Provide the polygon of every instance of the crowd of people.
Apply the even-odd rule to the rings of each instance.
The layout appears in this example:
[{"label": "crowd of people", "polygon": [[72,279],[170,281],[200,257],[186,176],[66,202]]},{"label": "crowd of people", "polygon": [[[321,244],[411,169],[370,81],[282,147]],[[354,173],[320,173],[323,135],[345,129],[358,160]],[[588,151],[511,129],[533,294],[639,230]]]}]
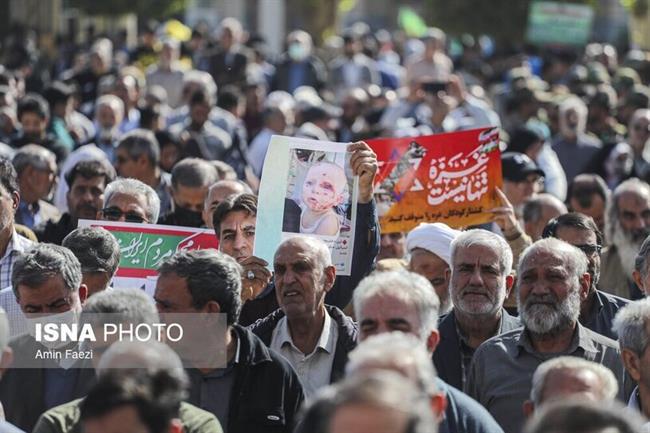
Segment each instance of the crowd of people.
[{"label": "crowd of people", "polygon": [[[40,50],[29,31],[15,31],[3,46],[0,68],[0,308],[0,400],[4,412],[1,432],[291,433],[482,433],[647,432],[650,408],[650,220],[650,53],[637,49],[621,52],[609,44],[593,43],[581,49],[495,49],[482,38],[461,37],[461,52],[451,57],[446,33],[432,27],[419,39],[358,23],[317,47],[302,29],[289,32],[282,55],[268,56],[263,36],[247,32],[237,19],[225,18],[215,31],[198,25],[187,40],[177,40],[161,26],[143,28],[137,47],[127,47],[121,35],[90,35],[83,45],[61,39],[55,56]],[[495,190],[500,206],[490,210],[492,223],[459,229],[437,222],[422,223],[408,233],[385,233],[378,222],[385,209],[374,187],[379,161],[366,140],[376,137],[414,137],[494,126],[501,130],[503,187]],[[315,237],[294,236],[276,245],[272,264],[253,255],[260,181],[270,140],[273,134],[348,143],[352,174],[359,178],[351,274],[338,276],[327,244]],[[34,322],[80,323],[99,313],[121,314],[128,323],[153,324],[174,313],[224,317],[224,326],[201,330],[224,343],[225,365],[211,369],[194,364],[162,342],[94,342],[92,359],[68,363],[24,358],[41,347],[33,334]],[[162,261],[152,297],[143,290],[111,287],[120,262],[121,246],[107,229],[77,226],[81,219],[210,228],[219,240],[218,249],[180,251]]]}]

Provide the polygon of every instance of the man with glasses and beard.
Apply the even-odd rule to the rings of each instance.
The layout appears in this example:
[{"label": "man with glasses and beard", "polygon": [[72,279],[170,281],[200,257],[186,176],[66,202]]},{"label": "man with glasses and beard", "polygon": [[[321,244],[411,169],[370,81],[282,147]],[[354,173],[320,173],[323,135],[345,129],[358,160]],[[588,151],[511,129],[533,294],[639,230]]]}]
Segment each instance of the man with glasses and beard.
[{"label": "man with glasses and beard", "polygon": [[525,250],[519,262],[517,287],[517,302],[523,327],[503,334],[489,340],[480,346],[475,353],[466,384],[466,392],[486,408],[507,433],[520,432],[524,422],[524,415],[520,404],[529,397],[531,386],[531,377],[538,366],[546,360],[563,355],[575,356],[599,363],[611,369],[619,381],[619,388],[623,389],[624,372],[615,341],[594,332],[579,324],[580,306],[589,293],[591,276],[588,272],[588,260],[584,253],[575,247],[559,239],[550,238],[540,240]]},{"label": "man with glasses and beard", "polygon": [[603,252],[602,259],[601,276],[598,288],[621,297],[631,299],[638,299],[644,296],[634,282],[632,277],[637,254],[643,242],[650,232],[650,185],[636,178],[632,178],[622,183],[614,190],[606,216],[606,233],[610,246]]},{"label": "man with glasses and beard", "polygon": [[628,303],[626,299],[607,293],[597,289],[601,273],[601,250],[603,243],[603,237],[592,218],[577,212],[567,213],[549,221],[542,234],[544,238],[553,237],[564,241],[583,251],[588,259],[588,272],[591,277],[590,289],[585,300],[581,304],[580,323],[593,331],[613,339],[618,339],[612,328],[612,323],[619,309]]}]

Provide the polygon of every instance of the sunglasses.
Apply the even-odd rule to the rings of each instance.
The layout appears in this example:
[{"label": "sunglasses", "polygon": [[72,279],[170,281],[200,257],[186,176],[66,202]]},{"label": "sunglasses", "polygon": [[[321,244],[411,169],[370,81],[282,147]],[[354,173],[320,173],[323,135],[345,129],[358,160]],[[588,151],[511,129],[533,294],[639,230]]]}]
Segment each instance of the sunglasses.
[{"label": "sunglasses", "polygon": [[602,245],[583,244],[581,245],[574,245],[574,246],[582,251],[587,255],[590,256],[596,253],[600,254],[602,249]]},{"label": "sunglasses", "polygon": [[131,212],[124,212],[120,209],[115,207],[111,207],[109,208],[105,208],[101,211],[105,219],[109,221],[119,221],[124,215],[124,221],[132,223],[139,223],[148,222],[145,217],[142,217],[141,215]]}]

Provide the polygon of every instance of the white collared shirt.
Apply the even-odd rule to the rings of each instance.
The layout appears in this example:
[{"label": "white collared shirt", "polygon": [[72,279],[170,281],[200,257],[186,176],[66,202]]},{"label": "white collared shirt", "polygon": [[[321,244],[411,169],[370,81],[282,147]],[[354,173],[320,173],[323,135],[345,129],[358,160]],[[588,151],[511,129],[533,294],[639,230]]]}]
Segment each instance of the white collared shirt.
[{"label": "white collared shirt", "polygon": [[283,317],[278,323],[273,331],[270,347],[286,358],[296,371],[301,380],[306,398],[312,397],[320,388],[329,384],[338,336],[338,327],[326,311],[323,328],[315,349],[312,353],[305,355],[294,345],[291,337],[287,318]]},{"label": "white collared shirt", "polygon": [[11,280],[13,264],[20,254],[24,253],[36,245],[34,242],[14,232],[11,239],[7,246],[6,252],[0,260],[0,290],[0,306],[5,310],[10,326],[10,337],[26,332],[26,322],[23,314],[17,301],[11,286]]}]

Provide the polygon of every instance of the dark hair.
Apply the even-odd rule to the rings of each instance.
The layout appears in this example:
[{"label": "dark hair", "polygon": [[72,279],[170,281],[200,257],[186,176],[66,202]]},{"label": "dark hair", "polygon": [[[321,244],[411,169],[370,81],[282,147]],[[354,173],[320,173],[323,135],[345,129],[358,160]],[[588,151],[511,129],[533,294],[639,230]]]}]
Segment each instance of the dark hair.
[{"label": "dark hair", "polygon": [[596,236],[597,244],[603,246],[603,236],[592,218],[583,214],[576,212],[569,212],[549,221],[543,231],[542,238],[547,238],[552,237],[557,238],[557,229],[560,227],[569,227],[593,232]]},{"label": "dark hair", "polygon": [[543,137],[531,129],[526,127],[520,127],[511,132],[510,137],[507,148],[507,152],[514,152],[525,153],[531,146],[537,142],[544,140]]},{"label": "dark hair", "polygon": [[213,105],[211,99],[209,96],[207,91],[203,89],[200,89],[193,92],[190,98],[188,106],[191,107],[200,104],[204,104],[209,106]]},{"label": "dark hair", "polygon": [[220,238],[220,227],[221,223],[230,212],[243,211],[250,215],[255,216],[257,213],[257,195],[246,193],[242,193],[237,195],[232,195],[223,200],[215,209],[213,213],[213,224],[217,238]]},{"label": "dark hair", "polygon": [[66,84],[60,81],[55,81],[44,89],[43,95],[47,101],[51,110],[58,104],[63,104],[67,103],[68,99],[73,96],[73,89]]},{"label": "dark hair", "polygon": [[574,178],[568,186],[566,203],[570,208],[570,202],[573,197],[577,200],[581,207],[588,208],[592,206],[592,199],[593,195],[597,195],[601,197],[604,203],[607,203],[609,196],[609,189],[603,179],[599,175],[593,174],[580,174]]},{"label": "dark hair", "polygon": [[139,127],[150,130],[154,129],[153,126],[156,121],[161,117],[161,108],[157,105],[152,105],[139,108],[140,118]]},{"label": "dark hair", "polygon": [[163,131],[158,131],[154,133],[161,149],[168,145],[172,145],[180,149],[180,144],[174,135],[164,129]]},{"label": "dark hair", "polygon": [[217,106],[224,109],[229,111],[237,106],[244,98],[242,92],[236,87],[232,85],[227,85],[220,89],[218,96]]},{"label": "dark hair", "polygon": [[239,264],[229,256],[213,249],[200,250],[180,251],[164,261],[158,270],[159,275],[174,273],[180,277],[185,279],[195,308],[201,308],[210,301],[215,301],[220,305],[221,311],[227,315],[227,324],[231,325],[238,322],[241,305],[241,269]]},{"label": "dark hair", "polygon": [[30,93],[23,97],[18,104],[17,113],[18,120],[26,113],[33,113],[40,117],[42,120],[49,118],[50,114],[48,104],[46,100],[41,96],[34,93]]},{"label": "dark hair", "polygon": [[120,147],[124,148],[132,159],[136,159],[144,154],[148,156],[150,167],[155,167],[159,164],[160,158],[160,147],[155,135],[151,131],[143,129],[135,129],[122,137],[118,144],[118,148]]},{"label": "dark hair", "polygon": [[216,168],[211,165],[208,161],[198,158],[185,158],[177,163],[173,168],[171,174],[171,179],[172,187],[176,188],[179,184],[186,187],[207,187],[219,180]]},{"label": "dark hair", "polygon": [[99,227],[82,227],[73,231],[64,238],[61,245],[70,249],[80,262],[81,266],[82,272],[86,273],[99,272],[104,272],[108,274],[112,277],[116,271],[120,260],[120,247],[116,239],[110,232],[103,228]]},{"label": "dark hair", "polygon": [[17,178],[17,173],[14,166],[11,161],[5,158],[0,158],[0,182],[6,191],[11,195],[14,193],[19,192],[19,186]]},{"label": "dark hair", "polygon": [[186,396],[186,388],[185,383],[179,381],[177,377],[164,370],[160,370],[154,373],[149,373],[145,370],[112,370],[99,377],[97,382],[80,404],[80,418],[82,422],[95,418],[99,418],[121,407],[132,406],[136,411],[140,420],[147,428],[150,433],[163,433],[167,431],[170,423],[174,418],[178,418],[181,403]]},{"label": "dark hair", "polygon": [[103,176],[105,180],[105,186],[114,180],[116,176],[114,168],[110,165],[100,160],[90,160],[88,161],[82,161],[76,164],[65,176],[65,180],[69,187],[71,188],[77,176],[80,176],[86,179]]}]

